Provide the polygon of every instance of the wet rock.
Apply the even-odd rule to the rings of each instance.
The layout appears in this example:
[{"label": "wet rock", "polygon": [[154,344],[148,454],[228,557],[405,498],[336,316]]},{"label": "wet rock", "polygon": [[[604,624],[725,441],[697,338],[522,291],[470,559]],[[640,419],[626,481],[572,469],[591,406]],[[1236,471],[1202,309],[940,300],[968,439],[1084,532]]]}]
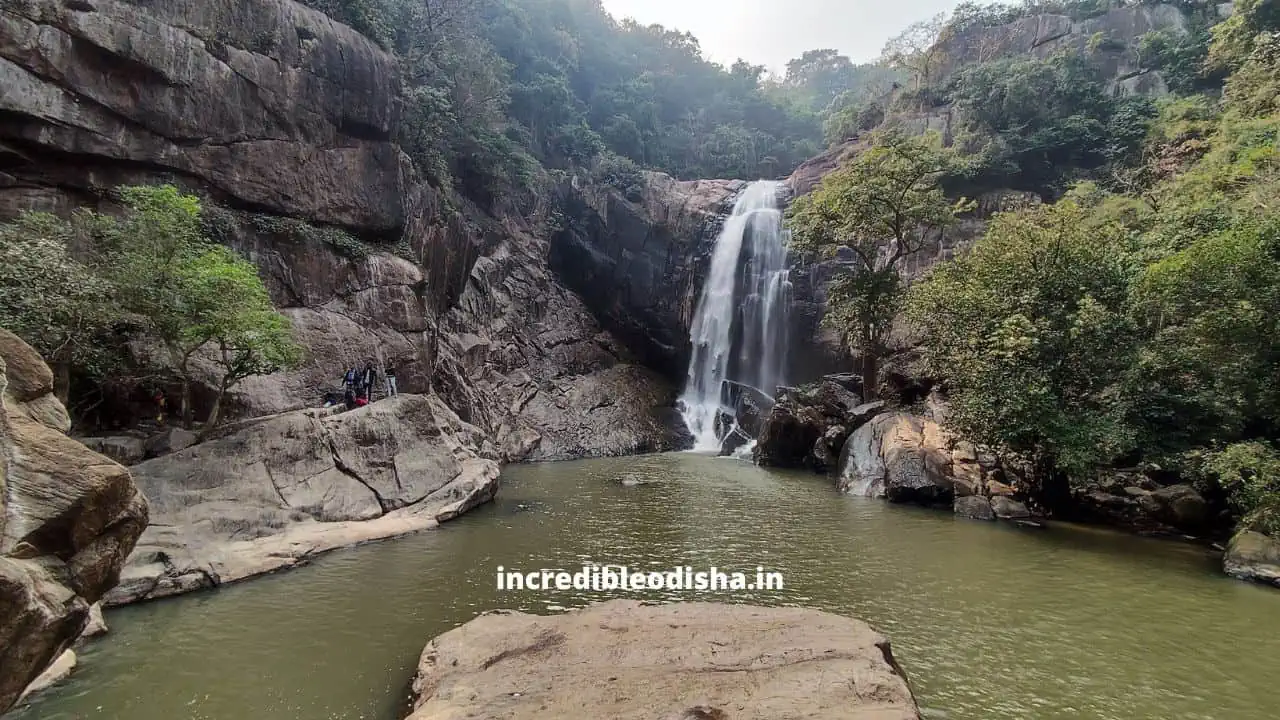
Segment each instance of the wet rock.
[{"label": "wet rock", "polygon": [[27,687],[76,641],[89,620],[90,608],[116,583],[125,560],[147,523],[149,509],[126,469],[65,435],[64,412],[31,412],[30,408],[62,408],[51,394],[51,374],[32,348],[7,331],[0,329],[0,602],[0,702],[0,713],[9,708]]},{"label": "wet rock", "polygon": [[198,438],[195,433],[178,427],[170,427],[164,429],[147,439],[144,446],[145,458],[150,459],[157,458],[184,450],[196,444]]},{"label": "wet rock", "polygon": [[69,677],[78,665],[78,658],[74,650],[68,649],[60,654],[55,661],[46,668],[24,691],[19,699],[20,703],[35,694],[44,691]]},{"label": "wet rock", "polygon": [[806,468],[823,473],[836,469],[839,452],[851,432],[884,410],[885,404],[880,402],[862,404],[857,394],[849,390],[841,381],[841,376],[831,376],[814,383],[792,388],[780,388],[778,401],[763,423],[754,453],[756,463],[763,466],[791,468]]},{"label": "wet rock", "polygon": [[766,419],[754,451],[754,461],[760,466],[786,468],[799,468],[805,466],[815,444],[824,432],[822,418],[814,409],[802,407],[798,408],[786,401],[774,405]]},{"label": "wet rock", "polygon": [[1261,533],[1250,531],[1242,531],[1231,540],[1224,555],[1223,566],[1226,574],[1237,579],[1280,587],[1280,541]]},{"label": "wet rock", "polygon": [[118,586],[106,600],[115,605],[215,586],[298,564],[319,552],[366,541],[429,529],[493,498],[498,486],[498,463],[475,452],[485,442],[481,430],[463,422],[435,396],[404,395],[327,418],[300,411],[266,418],[235,433],[134,467],[135,478],[152,502],[154,522],[141,539]]},{"label": "wet rock", "polygon": [[1003,496],[998,496],[991,498],[990,503],[997,518],[1004,520],[1018,520],[1030,518],[1031,514],[1026,505],[1011,498]]},{"label": "wet rock", "polygon": [[627,720],[681,718],[752,720],[810,717],[891,720],[918,720],[920,716],[907,682],[885,638],[860,621],[808,609],[689,603],[653,606],[620,599],[549,617],[500,610],[485,614],[432,640],[424,649],[413,685],[415,700],[410,720],[442,720],[465,717],[475,720],[605,717]]},{"label": "wet rock", "polygon": [[956,515],[970,519],[992,521],[997,519],[991,503],[987,498],[976,496],[956,497],[953,507],[953,511]]},{"label": "wet rock", "polygon": [[677,181],[666,174],[646,172],[634,198],[608,186],[580,186],[565,182],[557,191],[562,214],[575,219],[551,237],[550,265],[567,286],[581,295],[602,325],[618,337],[641,361],[672,378],[684,377],[690,353],[689,323],[697,306],[714,239],[736,195],[747,186],[740,180]]},{"label": "wet rock", "polygon": [[101,602],[93,604],[90,608],[88,621],[78,640],[81,641],[94,638],[108,633],[109,629],[105,621]]}]

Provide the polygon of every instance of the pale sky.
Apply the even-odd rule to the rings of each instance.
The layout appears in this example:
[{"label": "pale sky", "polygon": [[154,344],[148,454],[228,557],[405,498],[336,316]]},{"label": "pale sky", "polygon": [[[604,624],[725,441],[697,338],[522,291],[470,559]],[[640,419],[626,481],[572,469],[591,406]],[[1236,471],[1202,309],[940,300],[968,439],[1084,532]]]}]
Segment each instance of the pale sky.
[{"label": "pale sky", "polygon": [[877,58],[885,42],[913,22],[928,18],[939,12],[952,10],[960,0],[602,0],[603,7],[620,20],[629,16],[644,24],[656,23],[693,34],[698,38],[705,55],[711,60],[727,65],[741,57],[781,73],[789,60],[810,49],[835,48],[859,63]]}]

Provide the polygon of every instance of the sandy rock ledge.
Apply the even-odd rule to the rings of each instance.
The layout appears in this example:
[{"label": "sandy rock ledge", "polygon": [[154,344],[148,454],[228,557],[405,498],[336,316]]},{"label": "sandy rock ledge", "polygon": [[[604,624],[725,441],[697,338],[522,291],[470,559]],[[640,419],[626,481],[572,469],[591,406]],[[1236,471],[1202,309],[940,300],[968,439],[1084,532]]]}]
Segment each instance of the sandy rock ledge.
[{"label": "sandy rock ledge", "polygon": [[651,605],[621,599],[550,617],[503,611],[489,612],[432,640],[424,649],[414,684],[415,708],[409,720],[509,720],[602,717],[623,720],[784,720],[790,718],[845,718],[859,720],[919,720],[920,716],[905,675],[892,656],[888,640],[861,621],[815,610],[698,603]]}]

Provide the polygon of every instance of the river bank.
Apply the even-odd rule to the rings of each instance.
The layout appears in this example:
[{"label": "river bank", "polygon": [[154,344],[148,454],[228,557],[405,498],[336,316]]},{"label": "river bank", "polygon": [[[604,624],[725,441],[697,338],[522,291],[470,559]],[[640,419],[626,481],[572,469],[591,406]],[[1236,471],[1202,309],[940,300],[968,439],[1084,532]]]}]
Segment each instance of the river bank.
[{"label": "river bank", "polygon": [[[927,717],[944,711],[951,720],[1074,720],[1081,717],[1138,720],[1271,719],[1270,687],[1280,661],[1280,594],[1221,576],[1214,555],[1198,547],[1066,524],[1034,531],[840,494],[826,478],[769,470],[730,460],[675,454],[507,467],[496,499],[431,532],[325,555],[308,566],[207,592],[111,610],[109,641],[85,646],[77,674],[14,714],[18,720],[70,720],[87,714],[143,720],[243,717],[271,720],[335,717],[397,720],[407,711],[408,688],[426,640],[493,608],[547,614],[616,596],[578,591],[497,591],[495,569],[573,568],[587,562],[611,562],[646,568],[684,566],[779,570],[787,580],[784,590],[729,594],[629,593],[635,599],[720,601],[808,607],[863,619],[889,638]],[[623,486],[627,474],[644,484]]]}]

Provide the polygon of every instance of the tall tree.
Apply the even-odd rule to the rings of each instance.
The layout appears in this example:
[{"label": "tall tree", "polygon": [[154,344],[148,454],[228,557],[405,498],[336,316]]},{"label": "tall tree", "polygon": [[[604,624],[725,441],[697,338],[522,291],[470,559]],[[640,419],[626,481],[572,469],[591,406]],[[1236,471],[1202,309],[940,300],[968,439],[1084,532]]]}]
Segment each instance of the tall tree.
[{"label": "tall tree", "polygon": [[954,203],[947,199],[940,185],[943,178],[961,167],[953,151],[943,148],[939,135],[911,136],[896,132],[883,132],[874,136],[870,147],[859,154],[853,162],[825,177],[817,190],[797,200],[789,211],[795,250],[832,258],[843,249],[851,251],[855,266],[842,272],[830,285],[828,317],[824,320],[839,330],[861,362],[864,395],[870,399],[878,393],[879,363],[886,350],[892,322],[899,310],[902,290],[901,264],[919,251],[931,236],[952,223],[957,214],[969,208],[967,202]]},{"label": "tall tree", "polygon": [[898,68],[910,73],[914,79],[916,89],[927,87],[934,78],[934,74],[943,58],[938,40],[947,22],[945,13],[941,13],[931,18],[911,24],[904,31],[887,42],[882,52],[883,60],[891,67]]}]

